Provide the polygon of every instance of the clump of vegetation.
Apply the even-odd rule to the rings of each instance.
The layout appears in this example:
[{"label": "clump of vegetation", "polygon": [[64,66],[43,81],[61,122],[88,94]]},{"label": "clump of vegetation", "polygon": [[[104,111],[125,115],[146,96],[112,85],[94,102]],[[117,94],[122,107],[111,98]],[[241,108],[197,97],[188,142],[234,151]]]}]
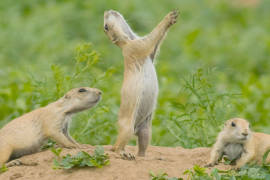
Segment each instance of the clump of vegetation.
[{"label": "clump of vegetation", "polygon": [[216,81],[214,69],[205,69],[199,68],[197,71],[186,78],[182,78],[181,86],[182,88],[179,93],[179,97],[185,98],[180,100],[178,99],[172,100],[171,103],[173,106],[177,107],[178,110],[171,114],[169,118],[167,127],[172,135],[185,147],[210,146],[214,141],[216,135],[219,131],[225,120],[231,116],[233,112],[232,103],[232,99],[236,98],[238,94],[229,93],[223,90],[216,90],[219,88],[214,82]]},{"label": "clump of vegetation", "polygon": [[270,170],[269,165],[265,164],[261,166],[257,165],[247,165],[243,166],[240,170],[232,170],[224,171],[214,168],[209,175],[206,171],[206,168],[203,168],[199,166],[194,166],[192,170],[186,170],[184,174],[188,176],[188,179],[193,180],[262,180],[269,179],[270,177]]},{"label": "clump of vegetation", "polygon": [[0,169],[0,174],[5,172],[9,169],[5,166],[7,165],[3,165]]},{"label": "clump of vegetation", "polygon": [[197,165],[196,164],[193,168],[193,169],[190,170],[190,169],[187,170],[182,174],[187,175],[187,179],[192,180],[196,180],[200,179],[205,180],[211,180],[211,177],[213,176],[209,176],[207,172],[206,173],[206,168],[201,167]]},{"label": "clump of vegetation", "polygon": [[56,144],[56,142],[50,139],[48,139],[47,143],[45,143],[41,148],[42,150],[51,149],[49,148],[54,148]]},{"label": "clump of vegetation", "polygon": [[78,154],[71,156],[73,155],[68,154],[65,156],[60,156],[62,149],[60,148],[51,148],[51,150],[56,156],[53,163],[54,163],[53,168],[54,169],[69,169],[77,167],[96,167],[100,168],[104,166],[109,164],[109,158],[108,154],[105,154],[102,146],[97,146],[94,152],[94,155],[91,155],[84,151],[81,151],[77,153]]},{"label": "clump of vegetation", "polygon": [[[183,174],[186,175],[188,180],[266,180],[270,179],[270,164],[265,162],[267,158],[270,151],[269,149],[264,155],[262,159],[262,165],[250,164],[248,164],[242,167],[238,170],[220,170],[214,167],[210,173],[207,172],[207,168],[201,167],[197,165],[196,165],[191,169],[186,170]],[[163,173],[156,175],[152,172],[150,172],[151,180],[179,180],[183,178],[178,178],[174,177],[170,178],[167,173]]]},{"label": "clump of vegetation", "polygon": [[[55,100],[59,98],[69,90],[76,87],[86,86],[98,88],[104,90],[103,86],[114,73],[116,71],[112,66],[104,71],[97,67],[100,66],[100,54],[94,49],[92,44],[88,43],[81,43],[76,46],[74,58],[72,61],[74,65],[70,69],[57,64],[51,65],[51,72],[46,76],[51,76],[53,81],[34,81],[34,98],[37,103],[46,105],[53,99]],[[117,105],[113,101],[107,102],[103,101],[89,111],[83,112],[74,117],[70,129],[70,133],[78,142],[82,142],[94,145],[103,144],[107,144],[113,141],[111,133],[116,131],[114,128],[114,121],[107,121],[110,116],[109,111]],[[110,94],[108,93],[102,95],[104,99]],[[102,116],[106,117],[106,119],[101,119],[97,117]],[[107,129],[104,134],[103,129]],[[41,97],[46,97],[47,99]]]},{"label": "clump of vegetation", "polygon": [[[183,174],[187,176],[186,179],[191,180],[265,180],[270,178],[270,165],[265,165],[265,164],[261,166],[257,165],[247,165],[243,166],[240,170],[229,170],[225,171],[215,168],[209,173],[207,173],[206,168],[201,167],[197,165],[196,165],[191,169],[186,170]],[[167,173],[164,173],[156,175],[150,172],[151,180],[180,180],[184,178],[178,177],[180,178],[173,177],[169,177]]]},{"label": "clump of vegetation", "polygon": [[151,180],[183,180],[183,178],[169,177],[167,173],[163,173],[155,174],[152,172],[150,172]]}]

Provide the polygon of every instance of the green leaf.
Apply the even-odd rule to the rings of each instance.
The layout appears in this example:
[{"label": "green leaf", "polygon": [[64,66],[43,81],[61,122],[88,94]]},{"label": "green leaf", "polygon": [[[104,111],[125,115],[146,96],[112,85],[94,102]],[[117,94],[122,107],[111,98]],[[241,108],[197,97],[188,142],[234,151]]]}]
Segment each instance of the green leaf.
[{"label": "green leaf", "polygon": [[52,152],[58,157],[60,157],[60,153],[62,152],[62,148],[56,148],[52,147],[50,148],[51,152]]},{"label": "green leaf", "polygon": [[6,172],[8,169],[5,164],[1,166],[3,167],[0,168],[0,174]]},{"label": "green leaf", "polygon": [[98,156],[99,155],[103,155],[104,153],[104,148],[101,146],[96,146],[96,148],[94,152],[96,154],[93,154]]},{"label": "green leaf", "polygon": [[51,148],[55,146],[56,142],[50,139],[48,139],[47,143],[44,145],[43,145],[41,149],[44,150]]},{"label": "green leaf", "polygon": [[95,150],[94,155],[91,155],[84,151],[81,151],[77,153],[78,154],[71,156],[73,155],[67,154],[66,156],[60,157],[60,153],[58,153],[58,151],[54,149],[52,149],[52,152],[56,155],[59,160],[54,159],[54,164],[53,168],[56,169],[69,169],[75,167],[87,167],[85,166],[92,167],[96,167],[100,168],[104,166],[109,164],[109,156],[106,154],[104,154],[104,150],[102,146],[98,146]]},{"label": "green leaf", "polygon": [[211,172],[211,177],[212,175],[215,179],[216,180],[221,180],[221,176],[218,174],[219,172],[217,168],[214,168]]}]

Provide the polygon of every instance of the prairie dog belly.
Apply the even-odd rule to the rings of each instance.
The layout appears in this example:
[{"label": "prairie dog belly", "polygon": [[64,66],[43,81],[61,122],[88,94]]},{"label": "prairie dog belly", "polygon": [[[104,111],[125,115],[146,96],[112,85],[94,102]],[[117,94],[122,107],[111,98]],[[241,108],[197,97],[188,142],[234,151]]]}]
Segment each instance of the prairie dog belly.
[{"label": "prairie dog belly", "polygon": [[135,132],[137,131],[137,127],[140,126],[141,123],[145,121],[147,117],[151,115],[155,108],[158,94],[158,82],[155,68],[153,63],[151,59],[149,58],[148,57],[142,67],[142,84],[137,106],[137,110],[135,118]]},{"label": "prairie dog belly", "polygon": [[230,143],[226,145],[224,149],[224,153],[225,157],[226,157],[231,161],[235,160],[240,158],[242,153],[244,152],[244,149],[242,144],[234,143]]}]

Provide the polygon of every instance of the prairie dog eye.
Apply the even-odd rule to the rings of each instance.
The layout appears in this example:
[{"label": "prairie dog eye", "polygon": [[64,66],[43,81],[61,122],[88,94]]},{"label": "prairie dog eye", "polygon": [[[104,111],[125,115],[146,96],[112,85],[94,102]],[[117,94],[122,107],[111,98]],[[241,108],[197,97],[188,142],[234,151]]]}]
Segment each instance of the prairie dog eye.
[{"label": "prairie dog eye", "polygon": [[236,125],[233,121],[231,124],[232,127],[235,127]]},{"label": "prairie dog eye", "polygon": [[86,92],[87,90],[83,88],[82,88],[77,91],[81,93],[82,92]]},{"label": "prairie dog eye", "polygon": [[110,30],[109,29],[107,24],[105,24],[104,29],[106,31]]}]

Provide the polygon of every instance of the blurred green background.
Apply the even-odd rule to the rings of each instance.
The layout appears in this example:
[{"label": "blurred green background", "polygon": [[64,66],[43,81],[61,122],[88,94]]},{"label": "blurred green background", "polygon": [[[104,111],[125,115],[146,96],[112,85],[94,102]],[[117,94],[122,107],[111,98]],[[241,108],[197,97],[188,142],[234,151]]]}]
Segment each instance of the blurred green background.
[{"label": "blurred green background", "polygon": [[225,120],[236,116],[248,119],[252,124],[252,130],[270,133],[270,78],[269,74],[270,64],[270,1],[253,1],[257,3],[245,4],[244,0],[239,1],[227,0],[179,0],[157,1],[133,0],[126,1],[118,0],[107,1],[97,0],[46,0],[34,0],[20,1],[0,0],[0,126],[21,115],[58,99],[67,91],[72,88],[82,86],[96,87],[103,91],[103,98],[97,106],[89,111],[74,116],[70,132],[79,142],[93,144],[113,144],[117,135],[116,124],[120,101],[120,90],[123,77],[123,59],[120,48],[110,42],[103,31],[103,11],[110,9],[114,9],[122,13],[130,25],[138,35],[144,35],[150,32],[159,21],[172,9],[178,8],[180,12],[179,20],[170,30],[162,46],[161,51],[156,61],[160,89],[156,112],[153,119],[152,140],[152,145],[173,146],[183,146],[187,148],[212,145],[217,134]]}]

